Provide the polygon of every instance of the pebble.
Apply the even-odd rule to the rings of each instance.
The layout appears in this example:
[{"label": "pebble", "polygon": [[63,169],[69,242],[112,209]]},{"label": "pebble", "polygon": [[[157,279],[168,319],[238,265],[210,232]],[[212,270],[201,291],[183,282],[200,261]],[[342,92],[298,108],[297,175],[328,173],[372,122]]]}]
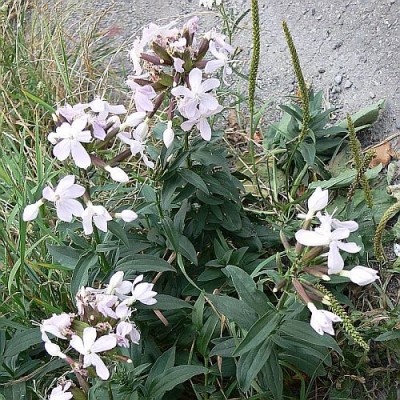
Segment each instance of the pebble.
[{"label": "pebble", "polygon": [[337,74],[339,75],[336,75],[334,79],[337,84],[339,85],[341,83],[343,78],[341,74]]},{"label": "pebble", "polygon": [[327,71],[323,68],[319,68],[318,71],[320,73],[324,73]]},{"label": "pebble", "polygon": [[343,45],[343,41],[341,40],[337,42],[336,42],[333,47],[333,50],[335,50],[339,48]]},{"label": "pebble", "polygon": [[336,85],[331,88],[331,93],[339,93],[341,92],[341,88],[338,86]]},{"label": "pebble", "polygon": [[347,89],[351,87],[352,87],[353,83],[349,80],[346,80],[344,84],[344,87]]},{"label": "pebble", "polygon": [[369,96],[372,100],[373,99],[376,97],[375,93],[371,92],[370,91]]}]

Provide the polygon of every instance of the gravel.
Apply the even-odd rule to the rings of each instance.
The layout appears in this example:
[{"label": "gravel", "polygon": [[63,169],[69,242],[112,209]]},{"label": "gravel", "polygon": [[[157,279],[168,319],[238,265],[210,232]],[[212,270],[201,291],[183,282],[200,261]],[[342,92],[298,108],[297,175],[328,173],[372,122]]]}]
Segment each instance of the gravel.
[{"label": "gravel", "polygon": [[[396,131],[396,119],[400,119],[400,65],[397,61],[400,50],[400,2],[393,0],[322,0],[317,3],[313,0],[290,0],[283,2],[279,0],[260,1],[261,37],[261,63],[259,71],[259,87],[258,96],[263,100],[274,98],[278,101],[288,95],[293,89],[294,74],[281,26],[282,20],[286,20],[293,36],[306,80],[317,90],[322,89],[330,94],[328,101],[339,107],[343,113],[354,112],[382,98],[387,99],[386,108],[371,135],[371,141],[376,141]],[[165,23],[175,18],[181,18],[190,13],[200,14],[207,27],[221,25],[214,13],[198,6],[198,0],[119,0],[112,8],[113,0],[86,0],[84,8],[78,0],[64,0],[62,6],[79,4],[72,23],[85,23],[93,13],[112,7],[101,21],[99,29],[111,29],[121,42],[131,43],[134,37],[139,34],[141,27],[150,22]],[[242,48],[243,72],[248,71],[249,52],[251,40],[250,13],[240,23],[242,29],[235,39],[234,44]],[[237,16],[249,8],[249,0],[225,0],[226,8]],[[341,85],[346,89],[352,88],[352,90],[341,90]],[[55,3],[49,3],[53,8]]]}]

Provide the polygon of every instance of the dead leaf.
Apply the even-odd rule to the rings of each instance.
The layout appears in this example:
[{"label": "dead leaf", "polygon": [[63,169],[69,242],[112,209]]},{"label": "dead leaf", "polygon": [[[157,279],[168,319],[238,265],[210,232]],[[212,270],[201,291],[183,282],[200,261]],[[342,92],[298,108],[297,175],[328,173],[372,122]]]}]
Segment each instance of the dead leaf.
[{"label": "dead leaf", "polygon": [[391,160],[393,153],[391,147],[390,142],[385,142],[383,143],[378,145],[371,148],[371,150],[375,153],[374,157],[371,161],[369,167],[372,168],[380,164],[381,164],[385,167],[388,165]]}]

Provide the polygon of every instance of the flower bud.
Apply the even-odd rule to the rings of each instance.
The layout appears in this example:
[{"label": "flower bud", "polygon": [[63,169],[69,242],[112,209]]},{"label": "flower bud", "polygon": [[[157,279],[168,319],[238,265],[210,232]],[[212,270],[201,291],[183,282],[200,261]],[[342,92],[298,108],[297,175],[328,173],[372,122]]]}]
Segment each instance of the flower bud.
[{"label": "flower bud", "polygon": [[109,172],[112,179],[117,182],[124,183],[129,182],[129,178],[128,176],[121,168],[117,167],[112,167],[108,165],[103,168],[108,172]]},{"label": "flower bud", "polygon": [[344,276],[350,279],[354,283],[360,286],[364,286],[373,282],[379,279],[378,272],[375,270],[367,267],[361,266],[355,266],[351,271],[342,270],[339,274],[340,276]]},{"label": "flower bud", "polygon": [[167,127],[163,133],[163,140],[166,147],[167,148],[168,148],[172,145],[174,138],[174,132],[172,128],[172,121],[168,121]]},{"label": "flower bud", "polygon": [[137,219],[138,216],[134,211],[130,210],[124,210],[118,213],[115,213],[115,217],[117,218],[121,218],[123,221],[127,222],[131,222]]},{"label": "flower bud", "polygon": [[43,200],[41,198],[40,200],[36,202],[25,207],[24,211],[23,212],[23,221],[25,221],[25,222],[33,220],[37,218],[40,206],[44,204]]}]

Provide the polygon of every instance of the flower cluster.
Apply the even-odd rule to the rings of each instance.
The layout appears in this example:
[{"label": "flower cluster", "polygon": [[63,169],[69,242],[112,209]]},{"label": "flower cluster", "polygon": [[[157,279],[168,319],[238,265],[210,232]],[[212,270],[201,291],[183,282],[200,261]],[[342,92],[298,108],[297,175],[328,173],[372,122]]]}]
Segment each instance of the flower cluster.
[{"label": "flower cluster", "polygon": [[[84,187],[75,183],[75,176],[70,175],[63,177],[59,182],[55,189],[47,185],[42,192],[43,198],[32,204],[25,207],[23,214],[23,220],[26,221],[34,220],[38,215],[40,207],[47,201],[54,203],[56,209],[57,217],[62,221],[71,222],[74,216],[82,218],[82,222],[85,234],[91,234],[93,231],[93,223],[100,231],[107,232],[107,222],[113,219],[110,214],[102,205],[93,205],[91,201],[86,198],[86,208],[84,209],[82,204],[76,199],[82,196],[84,197],[86,191]],[[125,210],[114,214],[114,217],[123,219],[126,222],[131,222],[137,218],[137,214],[131,210]]]},{"label": "flower cluster", "polygon": [[[147,112],[147,118],[151,118],[162,105],[165,97],[169,98],[166,111],[168,121],[163,136],[164,143],[167,148],[171,146],[175,136],[172,122],[177,103],[180,116],[185,119],[180,126],[186,132],[190,132],[195,125],[204,140],[210,141],[211,137],[211,128],[207,119],[223,110],[212,91],[220,86],[220,81],[215,78],[203,79],[203,73],[210,74],[222,68],[224,82],[228,74],[232,74],[232,68],[228,65],[233,61],[228,58],[234,51],[233,47],[226,41],[226,37],[214,30],[208,32],[199,40],[197,36],[199,25],[199,17],[193,17],[181,29],[177,28],[175,22],[162,26],[151,24],[143,30],[142,36],[136,39],[129,54],[134,66],[134,75],[130,76],[127,83],[132,90],[137,113]],[[120,138],[132,146],[128,140],[134,140],[133,146],[137,146],[138,137],[126,138],[122,134]],[[214,58],[207,60],[203,60],[209,50]]]},{"label": "flower cluster", "polygon": [[[158,294],[153,290],[153,284],[143,282],[143,275],[139,275],[133,282],[125,280],[123,271],[118,271],[110,279],[109,283],[105,288],[97,289],[86,287],[82,287],[76,296],[77,312],[71,314],[63,313],[42,321],[39,325],[46,351],[52,356],[64,359],[81,379],[88,376],[87,367],[94,367],[97,376],[104,380],[109,379],[110,373],[104,361],[106,357],[102,353],[109,352],[106,358],[117,359],[115,347],[129,347],[130,343],[139,344],[140,334],[136,326],[131,320],[132,314],[135,310],[131,307],[138,301],[147,305],[151,305],[157,303],[154,297]],[[68,342],[65,348],[72,347],[79,355],[79,361],[73,359],[66,351],[62,351],[60,346],[52,341],[52,337]],[[66,399],[70,398],[65,393],[71,385],[69,384],[55,388],[50,397],[55,399],[58,394],[65,394]],[[120,355],[118,359],[123,359]]]},{"label": "flower cluster", "polygon": [[[352,282],[362,286],[372,283],[379,278],[378,273],[374,269],[362,266],[356,266],[349,270],[344,269],[345,262],[340,252],[357,253],[362,249],[354,242],[343,241],[349,238],[350,234],[358,229],[358,224],[354,221],[341,221],[335,218],[334,213],[321,212],[328,206],[328,190],[322,190],[319,186],[308,200],[308,212],[298,216],[305,219],[303,226],[295,235],[298,244],[296,248],[299,252],[303,251],[303,246],[308,247],[301,259],[301,263],[305,272],[329,281],[329,275],[339,275],[349,278]],[[311,326],[321,335],[325,332],[331,334],[335,334],[331,323],[341,321],[338,316],[330,312],[317,309],[310,299],[315,295],[310,287],[295,280],[293,284],[297,292],[307,305],[312,314],[311,319]],[[319,221],[319,225],[313,229],[309,229],[315,217]],[[326,257],[326,266],[322,265]]]}]

